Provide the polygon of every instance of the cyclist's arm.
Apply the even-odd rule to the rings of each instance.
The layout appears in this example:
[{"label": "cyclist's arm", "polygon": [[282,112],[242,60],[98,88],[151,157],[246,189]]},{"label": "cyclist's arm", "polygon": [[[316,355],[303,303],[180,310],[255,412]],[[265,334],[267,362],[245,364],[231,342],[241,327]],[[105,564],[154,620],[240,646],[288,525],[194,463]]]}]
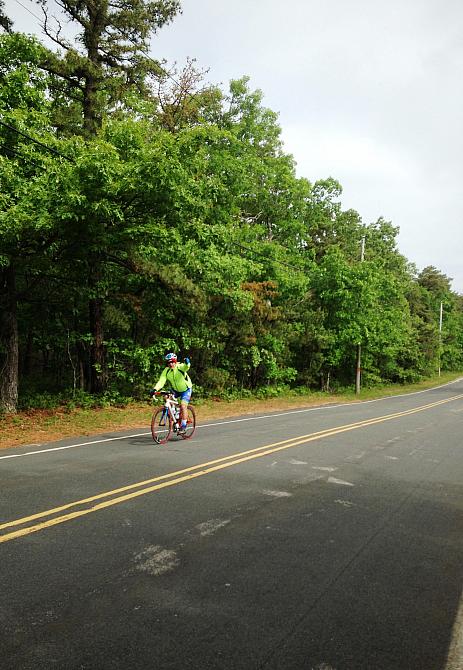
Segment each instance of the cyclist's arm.
[{"label": "cyclist's arm", "polygon": [[165,384],[167,380],[166,376],[167,374],[168,368],[165,368],[161,374],[161,375],[158,381],[154,387],[154,391],[159,391]]},{"label": "cyclist's arm", "polygon": [[188,359],[188,362],[180,363],[177,366],[181,371],[186,372],[190,369],[191,365]]}]

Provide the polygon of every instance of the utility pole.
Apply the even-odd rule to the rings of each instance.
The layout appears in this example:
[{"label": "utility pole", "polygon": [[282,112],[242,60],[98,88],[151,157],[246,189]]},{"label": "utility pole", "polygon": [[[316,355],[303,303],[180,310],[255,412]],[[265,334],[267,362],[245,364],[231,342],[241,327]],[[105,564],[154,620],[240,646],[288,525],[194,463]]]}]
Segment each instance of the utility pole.
[{"label": "utility pole", "polygon": [[[360,394],[361,384],[361,343],[359,342],[357,346],[357,353],[356,376],[356,383],[355,392],[357,395]],[[363,236],[361,240],[361,257],[360,259],[362,263],[364,259],[365,245],[365,236]]]},{"label": "utility pole", "polygon": [[443,303],[441,300],[440,307],[439,328],[439,345],[438,352],[438,375],[440,378],[441,374],[441,359],[442,337],[442,331],[443,309]]}]

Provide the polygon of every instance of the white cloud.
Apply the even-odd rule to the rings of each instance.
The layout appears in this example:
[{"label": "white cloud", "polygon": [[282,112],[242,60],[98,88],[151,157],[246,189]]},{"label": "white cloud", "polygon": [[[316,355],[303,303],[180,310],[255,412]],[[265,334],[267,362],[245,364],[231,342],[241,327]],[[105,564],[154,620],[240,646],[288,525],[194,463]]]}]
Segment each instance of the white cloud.
[{"label": "white cloud", "polygon": [[348,133],[343,133],[333,128],[316,127],[308,128],[303,125],[293,125],[283,128],[282,136],[286,150],[299,158],[297,171],[299,176],[311,176],[312,180],[323,176],[351,172],[353,176],[364,177],[369,179],[401,181],[409,179],[417,169],[410,157],[403,152],[395,152],[386,145],[380,143],[376,138]]}]

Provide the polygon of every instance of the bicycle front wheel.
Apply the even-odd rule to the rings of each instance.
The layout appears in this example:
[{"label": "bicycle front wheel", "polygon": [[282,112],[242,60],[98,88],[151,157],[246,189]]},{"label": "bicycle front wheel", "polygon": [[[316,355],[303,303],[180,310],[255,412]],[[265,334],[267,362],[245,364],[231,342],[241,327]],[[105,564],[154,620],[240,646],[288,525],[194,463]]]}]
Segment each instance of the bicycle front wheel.
[{"label": "bicycle front wheel", "polygon": [[160,407],[154,412],[151,423],[151,431],[153,439],[157,444],[165,444],[168,440],[172,431],[172,421],[166,408]]},{"label": "bicycle front wheel", "polygon": [[196,418],[194,408],[190,405],[188,405],[187,410],[187,425],[185,430],[178,433],[184,439],[188,439],[192,437],[195,431],[196,425]]}]

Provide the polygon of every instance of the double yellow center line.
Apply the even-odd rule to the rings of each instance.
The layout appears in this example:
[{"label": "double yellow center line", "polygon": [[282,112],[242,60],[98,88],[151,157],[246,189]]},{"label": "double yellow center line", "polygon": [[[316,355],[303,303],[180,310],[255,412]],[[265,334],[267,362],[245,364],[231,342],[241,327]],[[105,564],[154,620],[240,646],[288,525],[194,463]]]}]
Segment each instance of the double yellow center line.
[{"label": "double yellow center line", "polygon": [[[463,398],[463,393],[449,398],[407,410],[316,432],[248,450],[186,468],[105,492],[44,511],[0,524],[0,543],[5,542],[43,530],[127,501],[157,491],[248,461],[314,441],[420,412]],[[7,529],[23,527],[12,531]]]}]

